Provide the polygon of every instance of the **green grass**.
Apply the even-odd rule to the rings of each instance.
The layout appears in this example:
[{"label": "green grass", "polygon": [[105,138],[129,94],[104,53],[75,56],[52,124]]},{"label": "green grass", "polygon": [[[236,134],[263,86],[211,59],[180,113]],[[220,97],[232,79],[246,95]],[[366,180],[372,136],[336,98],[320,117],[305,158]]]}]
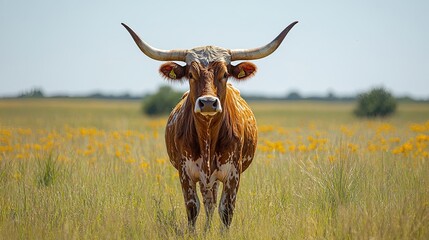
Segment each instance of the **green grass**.
[{"label": "green grass", "polygon": [[[429,239],[429,160],[425,153],[429,151],[429,104],[399,104],[398,113],[392,118],[371,121],[354,118],[351,112],[354,105],[349,103],[291,102],[256,102],[251,104],[260,127],[258,151],[253,164],[243,175],[237,199],[236,210],[231,228],[228,232],[222,231],[220,220],[216,212],[211,230],[204,233],[205,213],[200,210],[196,233],[187,232],[186,214],[177,173],[168,161],[163,138],[165,117],[153,119],[139,115],[140,103],[131,101],[33,100],[0,100],[0,239],[174,239],[178,238],[215,239]],[[410,144],[411,149],[396,154],[394,150]],[[416,132],[409,124],[419,124],[422,129]],[[312,149],[310,144],[317,140],[317,146]]]}]

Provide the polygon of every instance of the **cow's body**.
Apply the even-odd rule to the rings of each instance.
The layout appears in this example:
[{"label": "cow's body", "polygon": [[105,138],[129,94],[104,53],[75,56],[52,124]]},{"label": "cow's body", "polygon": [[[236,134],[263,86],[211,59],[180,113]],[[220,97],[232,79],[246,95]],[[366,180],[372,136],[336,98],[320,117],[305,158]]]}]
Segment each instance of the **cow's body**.
[{"label": "cow's body", "polygon": [[229,208],[228,212],[232,212],[236,197],[241,173],[245,171],[252,161],[255,153],[257,138],[257,130],[254,115],[246,103],[241,97],[239,91],[228,83],[225,103],[223,113],[210,120],[203,116],[195,118],[193,114],[186,114],[193,111],[193,105],[188,97],[189,93],[185,93],[182,99],[172,112],[169,117],[166,129],[166,144],[171,163],[178,170],[187,208],[199,212],[199,203],[196,191],[196,182],[200,182],[200,188],[207,215],[211,216],[216,204],[216,196],[219,180],[224,185],[219,208],[219,213],[225,221],[231,221],[224,212]]},{"label": "cow's body", "polygon": [[153,48],[141,40],[129,27],[125,26],[141,50],[148,56],[157,60],[186,62],[185,67],[173,62],[167,62],[161,66],[160,73],[165,77],[171,80],[189,79],[190,91],[185,93],[180,101],[171,113],[167,123],[165,139],[168,153],[171,163],[178,171],[187,210],[189,226],[194,229],[200,206],[195,185],[199,182],[207,217],[206,227],[209,226],[216,203],[218,186],[219,182],[224,183],[219,208],[219,213],[223,223],[227,228],[231,223],[241,175],[249,166],[253,159],[257,141],[257,131],[255,117],[247,104],[241,97],[239,91],[228,82],[228,78],[232,77],[238,80],[243,80],[254,75],[256,67],[253,63],[243,62],[237,65],[232,65],[230,61],[258,59],[269,55],[276,49],[289,31],[297,22],[291,24],[275,39],[264,47],[247,50],[230,50],[213,46],[200,47],[188,50],[174,50],[166,51]]}]

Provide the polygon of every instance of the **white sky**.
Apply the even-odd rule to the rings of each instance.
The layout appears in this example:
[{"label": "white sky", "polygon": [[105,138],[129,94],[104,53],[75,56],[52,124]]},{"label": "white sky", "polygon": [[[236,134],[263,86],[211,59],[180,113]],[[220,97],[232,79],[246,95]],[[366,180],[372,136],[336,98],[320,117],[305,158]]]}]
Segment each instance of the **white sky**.
[{"label": "white sky", "polygon": [[[312,94],[325,95],[329,90],[338,95],[355,94],[376,86],[384,86],[396,95],[408,94],[421,98],[429,98],[429,0],[406,1],[390,0],[332,1],[263,1],[241,0],[237,1],[221,0],[204,2],[195,0],[185,1],[99,1],[66,1],[42,0],[38,1],[0,0],[0,96],[13,95],[39,86],[48,95],[63,93],[72,94],[84,94],[98,91],[114,94],[125,93],[138,94],[154,91],[162,84],[169,84],[158,74],[158,67],[163,63],[151,59],[141,53],[128,33],[119,23],[124,22],[136,31],[140,37],[153,46],[160,49],[189,48],[204,45],[215,45],[227,48],[253,48],[266,44],[279,34],[287,25],[296,20],[300,21],[291,31],[281,46],[270,56],[260,60],[252,61],[260,67],[257,75],[248,81],[234,84],[244,93],[257,93],[275,96],[284,95],[294,89],[305,95]],[[188,88],[186,83],[173,85],[181,89]]]}]

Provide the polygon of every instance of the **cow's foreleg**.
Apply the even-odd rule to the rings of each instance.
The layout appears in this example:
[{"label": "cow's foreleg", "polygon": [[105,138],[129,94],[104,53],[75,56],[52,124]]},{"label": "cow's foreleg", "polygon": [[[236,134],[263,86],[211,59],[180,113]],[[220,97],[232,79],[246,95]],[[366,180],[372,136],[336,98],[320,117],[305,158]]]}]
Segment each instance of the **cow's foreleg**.
[{"label": "cow's foreleg", "polygon": [[187,173],[183,167],[179,172],[180,181],[181,181],[182,190],[184,197],[187,213],[188,220],[188,224],[190,228],[192,231],[195,229],[195,225],[199,211],[200,207],[200,205],[196,190],[196,183],[192,181],[192,180]]},{"label": "cow's foreleg", "polygon": [[210,227],[214,210],[216,206],[217,197],[218,185],[218,181],[215,181],[212,187],[210,188],[205,187],[200,182],[200,187],[206,214],[207,220],[206,218],[205,230],[207,231]]},{"label": "cow's foreleg", "polygon": [[235,206],[236,198],[239,186],[240,176],[238,167],[233,166],[230,171],[226,177],[223,183],[223,189],[219,207],[219,214],[223,223],[228,229],[232,221],[233,214]]}]

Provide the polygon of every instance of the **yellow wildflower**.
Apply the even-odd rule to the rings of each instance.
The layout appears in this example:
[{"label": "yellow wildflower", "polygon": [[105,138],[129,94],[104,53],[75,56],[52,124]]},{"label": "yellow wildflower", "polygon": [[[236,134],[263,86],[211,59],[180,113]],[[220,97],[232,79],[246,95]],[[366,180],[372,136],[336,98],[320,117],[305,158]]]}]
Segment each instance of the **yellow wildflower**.
[{"label": "yellow wildflower", "polygon": [[120,135],[119,132],[115,131],[113,132],[112,133],[112,137],[116,140],[120,139]]},{"label": "yellow wildflower", "polygon": [[313,142],[308,145],[308,150],[311,151],[316,149],[317,147],[317,142]]},{"label": "yellow wildflower", "polygon": [[274,131],[274,126],[270,125],[261,125],[260,127],[259,125],[258,131],[261,133],[267,132],[271,132]]},{"label": "yellow wildflower", "polygon": [[341,132],[348,137],[350,137],[354,135],[354,131],[353,131],[345,126],[341,126],[340,129]]},{"label": "yellow wildflower", "polygon": [[13,151],[13,147],[11,146],[0,146],[0,153],[4,153],[11,152]]},{"label": "yellow wildflower", "polygon": [[162,177],[160,174],[156,174],[156,179],[158,183],[161,181]]},{"label": "yellow wildflower", "polygon": [[428,135],[420,134],[417,136],[415,137],[417,138],[415,138],[417,142],[424,142],[429,141],[429,137]]},{"label": "yellow wildflower", "polygon": [[414,131],[415,132],[424,132],[428,130],[428,128],[426,128],[426,124],[411,124],[410,126],[410,130]]},{"label": "yellow wildflower", "polygon": [[131,157],[129,158],[125,161],[125,162],[129,164],[132,164],[136,162],[136,159]]},{"label": "yellow wildflower", "polygon": [[144,170],[146,172],[149,167],[150,167],[149,163],[148,163],[144,161],[142,161],[139,166],[140,166],[140,168]]},{"label": "yellow wildflower", "polygon": [[115,155],[117,158],[121,157],[122,153],[121,155],[121,152],[118,150],[115,151]]},{"label": "yellow wildflower", "polygon": [[380,124],[377,128],[376,132],[378,133],[376,134],[380,134],[384,132],[391,132],[395,129],[394,128],[391,124],[385,123]]},{"label": "yellow wildflower", "polygon": [[42,149],[42,146],[39,144],[33,144],[32,146],[33,150],[34,150],[38,151]]},{"label": "yellow wildflower", "polygon": [[388,140],[392,143],[398,143],[402,140],[398,137],[393,137]]},{"label": "yellow wildflower", "polygon": [[153,136],[156,140],[157,139],[159,135],[158,131],[153,131]]},{"label": "yellow wildflower", "polygon": [[15,172],[12,176],[15,180],[19,181],[20,180],[22,176],[21,173],[17,172]]},{"label": "yellow wildflower", "polygon": [[371,152],[377,151],[377,146],[375,144],[371,143],[369,143],[367,147],[367,150]]},{"label": "yellow wildflower", "polygon": [[347,146],[351,153],[352,152],[356,152],[358,150],[358,146],[356,144],[348,143],[348,145]]},{"label": "yellow wildflower", "polygon": [[165,158],[160,158],[156,159],[156,161],[157,163],[162,165],[163,164],[166,162]]},{"label": "yellow wildflower", "polygon": [[298,146],[298,151],[301,152],[306,152],[307,151],[307,147],[304,145],[302,144]]},{"label": "yellow wildflower", "polygon": [[19,128],[18,130],[18,134],[21,135],[25,135],[27,136],[32,134],[32,130],[30,129],[23,129]]}]

